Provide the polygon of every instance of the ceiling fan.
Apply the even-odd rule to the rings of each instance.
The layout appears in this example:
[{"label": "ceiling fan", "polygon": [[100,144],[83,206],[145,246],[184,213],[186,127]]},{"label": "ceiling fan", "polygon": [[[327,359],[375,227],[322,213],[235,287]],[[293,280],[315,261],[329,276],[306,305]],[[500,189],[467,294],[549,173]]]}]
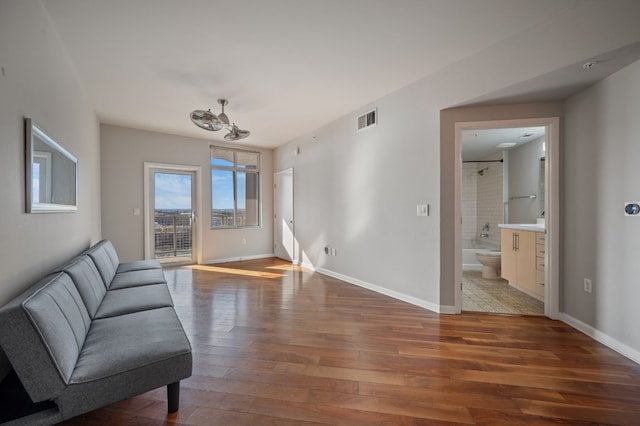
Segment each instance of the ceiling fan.
[{"label": "ceiling fan", "polygon": [[228,100],[224,99],[218,99],[217,101],[221,106],[222,112],[218,115],[213,114],[210,109],[206,111],[202,110],[195,110],[191,112],[190,117],[193,123],[203,129],[210,131],[217,131],[224,128],[230,132],[224,136],[224,139],[228,141],[234,141],[246,138],[250,135],[250,132],[246,130],[241,130],[235,123],[231,124],[228,117],[224,111],[224,107],[228,104]]}]

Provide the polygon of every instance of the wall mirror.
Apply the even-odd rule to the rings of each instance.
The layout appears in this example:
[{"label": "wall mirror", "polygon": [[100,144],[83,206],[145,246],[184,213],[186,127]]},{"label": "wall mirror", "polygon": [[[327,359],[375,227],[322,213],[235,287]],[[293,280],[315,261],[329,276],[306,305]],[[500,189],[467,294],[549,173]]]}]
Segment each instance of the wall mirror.
[{"label": "wall mirror", "polygon": [[61,146],[49,136],[30,118],[25,118],[26,147],[26,209],[28,213],[51,212],[70,212],[77,211],[77,195],[78,191],[77,168],[77,158]]}]

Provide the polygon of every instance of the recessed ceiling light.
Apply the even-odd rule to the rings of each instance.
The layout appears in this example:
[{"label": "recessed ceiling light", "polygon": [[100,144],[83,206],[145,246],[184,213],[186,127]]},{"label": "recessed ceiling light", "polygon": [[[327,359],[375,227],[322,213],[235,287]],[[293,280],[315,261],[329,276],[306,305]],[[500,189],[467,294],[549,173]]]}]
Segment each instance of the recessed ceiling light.
[{"label": "recessed ceiling light", "polygon": [[506,143],[501,143],[495,146],[497,148],[510,148],[518,144],[514,143],[515,142],[504,142]]}]

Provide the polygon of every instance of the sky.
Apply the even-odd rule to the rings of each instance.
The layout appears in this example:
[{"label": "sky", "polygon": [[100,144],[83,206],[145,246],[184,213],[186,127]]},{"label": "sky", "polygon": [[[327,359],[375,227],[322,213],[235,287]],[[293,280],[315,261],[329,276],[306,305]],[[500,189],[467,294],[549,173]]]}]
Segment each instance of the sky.
[{"label": "sky", "polygon": [[[155,173],[155,209],[187,209],[191,208],[191,175],[172,173]],[[233,194],[233,172],[224,170],[214,170],[212,176],[213,189],[215,193],[213,204],[214,209],[234,209]],[[244,178],[244,173],[238,173],[238,209],[244,209],[246,204],[245,199],[246,182]]]},{"label": "sky", "polygon": [[191,186],[192,176],[188,175],[171,173],[155,173],[155,209],[191,209]]}]

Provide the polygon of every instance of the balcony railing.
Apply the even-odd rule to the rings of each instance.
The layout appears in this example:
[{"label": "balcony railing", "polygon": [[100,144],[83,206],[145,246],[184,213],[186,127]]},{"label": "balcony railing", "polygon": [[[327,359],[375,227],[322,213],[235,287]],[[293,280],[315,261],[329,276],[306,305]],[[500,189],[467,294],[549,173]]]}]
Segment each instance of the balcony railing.
[{"label": "balcony railing", "polygon": [[155,234],[155,259],[175,257],[183,257],[192,258],[192,218],[190,214],[173,215],[159,214],[156,213],[155,218],[154,232]]},{"label": "balcony railing", "polygon": [[213,209],[212,212],[211,226],[215,228],[216,227],[240,227],[247,226],[247,217],[246,210],[239,208],[235,216],[236,224],[234,221],[234,214],[233,210]]}]

